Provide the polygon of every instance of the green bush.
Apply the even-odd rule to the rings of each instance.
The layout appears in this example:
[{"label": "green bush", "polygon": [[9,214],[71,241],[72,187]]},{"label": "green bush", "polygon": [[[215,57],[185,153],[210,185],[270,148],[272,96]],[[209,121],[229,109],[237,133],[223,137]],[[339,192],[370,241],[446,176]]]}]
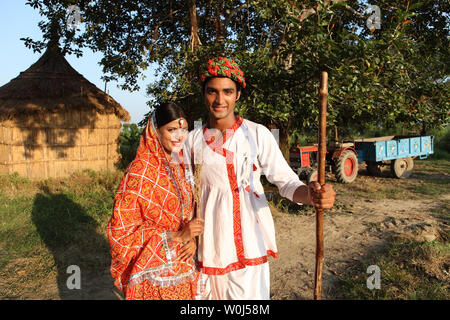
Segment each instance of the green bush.
[{"label": "green bush", "polygon": [[430,156],[430,159],[450,159],[450,126],[448,125],[442,129],[438,130],[433,130],[429,133],[434,136],[434,154]]},{"label": "green bush", "polygon": [[446,153],[450,153],[450,126],[448,125],[447,127],[439,131],[434,134],[435,145],[435,149],[439,149],[448,152]]},{"label": "green bush", "polygon": [[120,151],[122,158],[119,167],[124,170],[132,160],[134,160],[138,146],[139,146],[140,138],[143,128],[139,128],[136,124],[124,124],[121,131],[120,136]]}]

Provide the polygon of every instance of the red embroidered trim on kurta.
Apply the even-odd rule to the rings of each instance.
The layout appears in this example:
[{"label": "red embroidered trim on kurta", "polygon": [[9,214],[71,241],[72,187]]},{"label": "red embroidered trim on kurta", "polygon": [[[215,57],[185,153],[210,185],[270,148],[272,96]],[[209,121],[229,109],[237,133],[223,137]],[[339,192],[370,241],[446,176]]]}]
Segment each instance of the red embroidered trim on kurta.
[{"label": "red embroidered trim on kurta", "polygon": [[276,258],[278,254],[268,250],[267,255],[259,258],[249,259],[245,258],[242,238],[241,223],[239,190],[233,162],[234,153],[228,150],[223,148],[223,146],[227,140],[229,138],[233,135],[243,122],[241,117],[237,116],[236,121],[231,128],[225,131],[225,135],[221,136],[224,138],[215,140],[215,137],[210,135],[208,128],[205,127],[203,131],[206,143],[215,152],[225,157],[226,159],[227,172],[233,199],[233,228],[234,240],[238,261],[224,268],[208,267],[203,266],[202,262],[199,262],[199,264],[205,274],[218,275],[227,273],[244,268],[247,265],[257,265],[267,262],[268,256],[272,256]]},{"label": "red embroidered trim on kurta", "polygon": [[224,153],[226,153],[226,160],[227,172],[231,190],[233,197],[233,225],[234,241],[236,249],[236,254],[240,262],[244,264],[245,257],[242,238],[241,223],[240,201],[238,185],[233,163],[232,159],[233,159],[234,154],[228,150],[224,149]]},{"label": "red embroidered trim on kurta", "polygon": [[236,120],[232,127],[226,130],[224,135],[222,135],[222,139],[217,139],[216,141],[216,137],[211,135],[208,128],[206,126],[203,130],[204,137],[207,144],[213,151],[221,155],[223,155],[221,151],[222,148],[225,143],[236,131],[241,125],[243,123],[243,119],[241,117],[237,116],[236,115]]},{"label": "red embroidered trim on kurta", "polygon": [[213,275],[223,275],[228,273],[234,271],[244,268],[247,266],[254,266],[262,264],[267,262],[269,256],[277,258],[279,253],[268,250],[266,256],[261,257],[257,258],[249,259],[244,258],[244,260],[233,263],[224,268],[212,267],[205,267],[202,262],[199,262],[199,267],[202,268],[202,272],[206,274]]}]

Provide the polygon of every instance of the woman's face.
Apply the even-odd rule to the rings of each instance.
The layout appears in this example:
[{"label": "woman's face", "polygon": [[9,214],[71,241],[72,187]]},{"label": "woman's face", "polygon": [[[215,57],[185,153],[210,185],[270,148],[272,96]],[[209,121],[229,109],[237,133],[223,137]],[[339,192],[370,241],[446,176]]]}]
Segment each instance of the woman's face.
[{"label": "woman's face", "polygon": [[188,124],[185,118],[179,118],[166,124],[159,129],[160,138],[162,145],[165,150],[166,154],[171,154],[173,152],[177,153],[180,151],[188,133]]}]

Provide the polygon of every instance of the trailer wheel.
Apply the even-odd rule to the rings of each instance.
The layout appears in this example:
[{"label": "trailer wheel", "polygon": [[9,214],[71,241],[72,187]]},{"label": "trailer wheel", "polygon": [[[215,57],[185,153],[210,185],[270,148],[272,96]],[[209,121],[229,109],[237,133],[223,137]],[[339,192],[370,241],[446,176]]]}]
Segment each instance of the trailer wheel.
[{"label": "trailer wheel", "polygon": [[381,169],[379,163],[375,161],[366,161],[367,169],[368,172],[373,176],[380,176],[381,174]]},{"label": "trailer wheel", "polygon": [[336,167],[336,171],[335,175],[338,181],[342,183],[349,183],[353,182],[356,178],[358,173],[358,163],[356,155],[352,150],[347,150],[342,153],[341,157],[337,160]]},{"label": "trailer wheel", "polygon": [[401,159],[396,159],[391,161],[391,172],[393,176],[400,179],[404,179],[409,177],[411,176],[414,165],[413,159],[411,158],[399,158]]}]

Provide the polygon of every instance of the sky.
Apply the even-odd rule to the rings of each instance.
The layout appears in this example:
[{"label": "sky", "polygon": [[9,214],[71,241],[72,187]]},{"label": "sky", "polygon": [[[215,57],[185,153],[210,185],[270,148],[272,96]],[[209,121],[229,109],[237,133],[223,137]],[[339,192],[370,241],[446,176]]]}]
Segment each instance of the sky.
[{"label": "sky", "polygon": [[[39,15],[39,11],[34,9],[27,5],[25,0],[0,0],[0,87],[4,85],[27,69],[40,58],[43,53],[33,53],[33,50],[26,48],[24,42],[19,39],[29,37],[35,40],[42,40],[42,33],[37,24],[44,19]],[[140,91],[131,92],[117,88],[117,82],[109,82],[107,86],[110,95],[126,109],[130,114],[131,119],[130,123],[137,123],[141,121],[149,110],[149,108],[146,103],[149,99],[146,95],[145,90],[147,86],[154,78],[154,72],[150,67],[145,74],[146,78],[145,81],[139,81]],[[88,49],[84,49],[82,57],[78,58],[74,55],[67,55],[66,58],[72,67],[100,89],[103,90],[105,85],[101,78],[103,74],[102,67],[97,63],[102,59],[102,54],[98,52],[94,53]]]}]

